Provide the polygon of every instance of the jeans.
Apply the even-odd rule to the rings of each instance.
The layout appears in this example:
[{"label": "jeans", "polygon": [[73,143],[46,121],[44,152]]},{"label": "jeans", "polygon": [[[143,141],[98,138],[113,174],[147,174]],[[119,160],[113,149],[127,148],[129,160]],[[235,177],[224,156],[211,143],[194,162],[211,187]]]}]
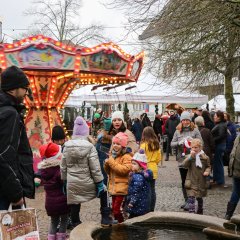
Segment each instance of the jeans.
[{"label": "jeans", "polygon": [[233,185],[232,194],[230,200],[231,203],[238,204],[240,197],[240,178],[233,178]]},{"label": "jeans", "polygon": [[60,226],[58,232],[61,233],[66,233],[68,218],[68,214],[64,214],[66,215],[56,216],[51,216],[51,220],[49,230],[49,234],[53,234],[53,235],[57,233],[57,229],[59,222],[60,224]]},{"label": "jeans", "polygon": [[171,145],[172,137],[168,136],[167,141],[166,155],[166,158],[169,158],[169,155],[172,151]]},{"label": "jeans", "polygon": [[149,180],[150,186],[150,211],[153,212],[155,208],[156,202],[156,195],[155,186],[155,182],[156,180],[154,179],[150,181]]},{"label": "jeans", "polygon": [[216,183],[220,185],[225,183],[224,174],[223,156],[224,153],[226,148],[226,144],[217,144],[215,148],[215,154],[213,164],[213,179]]}]

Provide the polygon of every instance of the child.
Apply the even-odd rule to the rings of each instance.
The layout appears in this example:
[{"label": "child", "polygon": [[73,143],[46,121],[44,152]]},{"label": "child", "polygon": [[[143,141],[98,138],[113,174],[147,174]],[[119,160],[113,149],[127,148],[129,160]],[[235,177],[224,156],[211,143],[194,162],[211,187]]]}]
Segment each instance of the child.
[{"label": "child", "polygon": [[124,133],[120,132],[114,136],[112,142],[111,151],[110,149],[111,154],[109,158],[105,162],[104,168],[108,176],[109,181],[108,182],[108,190],[112,197],[112,208],[113,214],[115,218],[119,223],[123,222],[123,216],[121,210],[121,206],[123,202],[125,195],[127,195],[128,186],[129,174],[131,170],[131,160],[132,158],[130,154],[126,152],[126,148],[128,141],[128,136]]},{"label": "child", "polygon": [[192,140],[191,145],[191,150],[190,155],[187,156],[181,165],[183,167],[188,168],[188,171],[185,183],[185,187],[187,190],[189,210],[189,213],[195,213],[195,199],[197,199],[198,203],[198,208],[196,213],[199,214],[203,214],[203,200],[202,198],[206,196],[208,187],[207,184],[207,178],[209,175],[211,171],[210,162],[209,157],[204,153],[202,149],[203,145],[201,140],[196,138]]},{"label": "child", "polygon": [[[39,163],[38,167],[41,173],[42,184],[43,184],[46,194],[45,206],[47,213],[51,218],[50,226],[48,233],[48,240],[66,240],[66,233],[68,214],[69,210],[67,204],[67,199],[63,192],[63,183],[61,179],[60,170],[60,164],[62,157],[61,148],[62,147],[54,143],[50,143],[42,146],[40,148],[41,157],[43,158],[43,161]],[[57,233],[57,227],[60,222],[60,227]]]},{"label": "child", "polygon": [[151,198],[150,207],[150,211],[154,211],[156,201],[155,182],[158,176],[158,164],[161,160],[162,159],[161,154],[159,141],[152,127],[147,127],[143,130],[141,143],[139,148],[144,150],[147,157],[147,166],[153,173],[153,178],[150,182],[151,194],[150,192]]},{"label": "child", "polygon": [[150,187],[149,180],[152,180],[153,176],[152,172],[151,170],[147,170],[147,159],[145,153],[144,155],[144,150],[140,149],[139,152],[135,153],[132,159],[132,171],[130,174],[130,178],[128,190],[128,196],[127,194],[125,205],[126,203],[126,212],[130,213],[129,218],[131,218],[143,215],[149,212],[150,208],[150,199],[149,195],[150,191]]}]

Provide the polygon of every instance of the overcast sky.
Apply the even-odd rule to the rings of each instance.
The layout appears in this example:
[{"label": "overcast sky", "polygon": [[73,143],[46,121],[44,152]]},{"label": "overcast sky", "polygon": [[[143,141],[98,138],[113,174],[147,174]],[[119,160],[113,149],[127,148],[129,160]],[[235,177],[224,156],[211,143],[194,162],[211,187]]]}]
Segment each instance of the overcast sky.
[{"label": "overcast sky", "polygon": [[[105,35],[113,41],[121,46],[122,48],[130,53],[137,53],[140,49],[139,45],[129,45],[129,43],[134,43],[137,36],[132,36],[122,42],[123,37],[126,33],[123,27],[127,20],[123,13],[119,10],[109,9],[105,8],[101,3],[109,2],[109,0],[82,0],[82,7],[79,12],[80,17],[76,17],[76,22],[80,23],[80,27],[84,27],[91,24],[101,24],[106,26],[105,31]],[[11,41],[18,34],[25,31],[33,21],[33,18],[28,16],[24,16],[23,12],[31,7],[32,0],[5,0],[1,2],[0,17],[3,23],[3,34],[6,34],[5,39]]]}]

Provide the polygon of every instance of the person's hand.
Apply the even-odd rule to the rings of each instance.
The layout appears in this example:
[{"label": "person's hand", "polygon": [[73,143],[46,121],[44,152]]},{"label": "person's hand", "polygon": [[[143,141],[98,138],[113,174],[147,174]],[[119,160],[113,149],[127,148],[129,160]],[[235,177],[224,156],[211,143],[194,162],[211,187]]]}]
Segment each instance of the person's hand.
[{"label": "person's hand", "polygon": [[20,206],[24,205],[24,199],[22,198],[18,201],[11,204],[14,206]]},{"label": "person's hand", "polygon": [[191,151],[190,154],[190,155],[193,159],[194,157],[195,159],[196,153],[195,151]]},{"label": "person's hand", "polygon": [[185,139],[183,139],[179,141],[178,144],[179,145],[183,145],[185,141]]},{"label": "person's hand", "polygon": [[103,182],[104,181],[100,181],[102,182],[96,183],[97,189],[97,197],[100,198],[103,193],[107,191],[107,189]]},{"label": "person's hand", "polygon": [[133,206],[130,202],[128,205],[129,208],[132,208]]},{"label": "person's hand", "polygon": [[203,176],[209,176],[209,173],[205,171],[203,174]]},{"label": "person's hand", "polygon": [[40,186],[41,182],[41,179],[36,177],[35,179],[34,177],[34,183],[36,188]]}]

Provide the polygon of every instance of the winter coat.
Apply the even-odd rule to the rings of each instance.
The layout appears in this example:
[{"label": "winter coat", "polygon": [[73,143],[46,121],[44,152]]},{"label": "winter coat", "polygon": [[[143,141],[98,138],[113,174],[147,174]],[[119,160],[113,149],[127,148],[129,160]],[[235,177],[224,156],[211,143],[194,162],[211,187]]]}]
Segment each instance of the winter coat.
[{"label": "winter coat", "polygon": [[134,123],[132,127],[132,133],[133,133],[135,137],[137,142],[140,142],[141,140],[143,128],[141,122],[139,121],[134,121]]},{"label": "winter coat", "polygon": [[108,190],[111,195],[126,195],[128,190],[128,186],[129,174],[131,170],[131,160],[132,158],[130,154],[125,154],[122,156],[118,156],[115,160],[111,155],[109,159],[105,161],[104,169],[108,175],[109,182],[108,183]]},{"label": "winter coat", "polygon": [[[128,190],[128,195],[126,196],[126,200],[125,204],[126,208],[126,212],[127,212],[134,215],[135,216],[140,216],[145,214],[149,212],[150,208],[150,185],[149,181],[152,180],[153,176],[151,170],[146,170],[148,171],[143,171],[135,173],[131,172],[130,175]],[[133,205],[133,207],[128,207],[128,203],[129,204]]]},{"label": "winter coat", "polygon": [[162,120],[161,120],[157,117],[156,117],[153,123],[153,128],[156,135],[157,137],[159,134],[162,135],[162,124],[163,124]]},{"label": "winter coat", "polygon": [[142,123],[143,129],[148,126],[151,126],[152,127],[151,121],[150,120],[146,113],[144,113],[142,119]]},{"label": "winter coat", "polygon": [[220,144],[225,144],[227,139],[227,127],[226,122],[220,122],[216,124],[214,128],[213,128],[211,132],[213,136],[215,143],[215,145]]},{"label": "winter coat", "polygon": [[54,160],[44,160],[38,164],[38,169],[40,170],[41,174],[41,181],[44,187],[46,194],[45,202],[45,206],[47,213],[48,216],[58,216],[66,214],[70,211],[67,205],[67,198],[65,194],[64,196],[63,189],[63,182],[61,179],[60,169],[60,165],[61,159],[56,159]]},{"label": "winter coat", "polygon": [[236,132],[236,127],[234,123],[230,121],[228,122],[227,123],[227,132],[226,147],[226,152],[230,154],[232,150],[236,136],[237,135]]},{"label": "winter coat", "polygon": [[178,117],[176,116],[178,115],[172,115],[174,116],[170,116],[169,120],[168,118],[165,125],[166,133],[170,139],[172,139],[177,127],[180,121]]},{"label": "winter coat", "polygon": [[240,178],[240,135],[238,135],[235,140],[234,143],[234,145],[230,156],[229,167],[229,176],[231,177]]},{"label": "winter coat", "polygon": [[208,119],[204,118],[204,123],[205,127],[209,129],[211,131],[214,127],[215,126],[212,120],[210,119]]},{"label": "winter coat", "polygon": [[203,127],[199,127],[199,130],[201,134],[203,141],[203,150],[208,157],[209,157],[210,161],[213,159],[213,155],[215,147],[215,146],[214,142],[213,137],[210,130],[207,128]]},{"label": "winter coat", "polygon": [[169,116],[167,115],[163,115],[162,118],[163,123],[162,126],[162,134],[165,135],[166,133],[166,123],[169,118]]},{"label": "winter coat", "polygon": [[34,182],[33,159],[32,153],[27,136],[25,126],[22,118],[20,114],[24,107],[23,105],[18,105],[15,98],[1,91],[0,92],[0,157],[0,198],[7,200],[9,202],[15,202],[19,201],[23,197],[34,198],[35,190]]},{"label": "winter coat", "polygon": [[208,172],[210,175],[211,170],[209,157],[205,154],[200,154],[200,159],[202,164],[202,168],[196,166],[196,159],[191,159],[190,161],[190,155],[186,157],[181,166],[188,169],[187,177],[186,178],[185,183],[185,187],[187,191],[188,196],[193,196],[198,198],[205,197],[207,194],[208,185],[207,181],[207,177],[203,176],[203,172]]},{"label": "winter coat", "polygon": [[140,149],[144,149],[147,159],[147,165],[148,169],[150,169],[153,173],[153,179],[157,179],[158,175],[158,163],[162,160],[161,151],[160,149],[155,151],[150,151],[148,147],[148,144],[143,142],[142,144],[141,142]]},{"label": "winter coat", "polygon": [[96,183],[101,182],[103,178],[98,157],[97,152],[93,144],[89,142],[88,137],[73,136],[73,139],[66,142],[63,152],[63,158],[61,164],[61,176],[63,180],[67,180],[67,204],[76,204],[86,202],[96,197]]},{"label": "winter coat", "polygon": [[128,140],[127,147],[131,148],[132,149],[132,153],[133,153],[137,152],[138,148],[139,148],[136,142],[135,136],[134,136],[132,132],[127,129],[124,133],[128,136]]},{"label": "winter coat", "polygon": [[[198,129],[195,124],[191,122],[190,127],[188,128],[184,128],[182,127],[182,123],[180,123],[177,127],[172,140],[171,143],[171,147],[176,147],[177,149],[177,160],[180,164],[185,158],[184,152],[184,148],[183,144],[179,145],[179,142],[185,138],[190,137],[194,139],[195,138],[197,138],[203,141],[200,133]],[[190,153],[190,149],[189,148],[186,154],[188,154]]]}]

